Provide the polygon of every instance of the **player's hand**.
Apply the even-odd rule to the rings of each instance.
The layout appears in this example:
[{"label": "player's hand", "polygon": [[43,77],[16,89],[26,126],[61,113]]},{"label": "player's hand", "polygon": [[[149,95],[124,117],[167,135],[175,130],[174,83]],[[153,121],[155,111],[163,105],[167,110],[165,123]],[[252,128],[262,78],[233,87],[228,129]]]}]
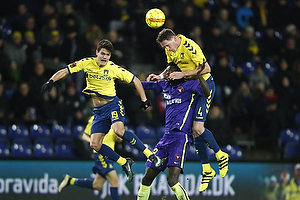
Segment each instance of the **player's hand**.
[{"label": "player's hand", "polygon": [[170,80],[174,80],[183,78],[184,76],[183,72],[182,72],[174,71],[176,72],[172,72],[169,76],[168,79]]},{"label": "player's hand", "polygon": [[147,99],[146,101],[142,101],[141,106],[140,104],[140,109],[144,109],[145,110],[152,105],[150,103]]},{"label": "player's hand", "polygon": [[150,74],[147,78],[146,80],[147,82],[160,80],[160,76],[155,74]]},{"label": "player's hand", "polygon": [[51,80],[49,80],[45,83],[43,84],[41,89],[43,93],[44,92],[48,91],[49,92],[52,88],[54,84],[53,80],[49,79]]},{"label": "player's hand", "polygon": [[196,70],[197,74],[202,72],[204,70],[206,61],[205,60],[203,57],[203,63],[202,64],[198,64],[200,65],[196,67]]}]

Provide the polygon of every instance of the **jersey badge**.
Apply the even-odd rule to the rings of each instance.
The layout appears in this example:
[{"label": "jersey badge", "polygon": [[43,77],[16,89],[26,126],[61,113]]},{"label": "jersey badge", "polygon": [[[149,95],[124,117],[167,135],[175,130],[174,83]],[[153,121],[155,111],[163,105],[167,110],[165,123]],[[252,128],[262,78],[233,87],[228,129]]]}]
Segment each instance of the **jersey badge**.
[{"label": "jersey badge", "polygon": [[182,88],[181,86],[177,88],[178,93],[182,93],[184,91],[183,86]]},{"label": "jersey badge", "polygon": [[77,63],[75,62],[74,62],[71,64],[70,65],[71,68],[76,67]]},{"label": "jersey badge", "polygon": [[180,59],[184,59],[184,53],[181,53],[180,55]]},{"label": "jersey badge", "polygon": [[176,154],[178,155],[175,155],[175,157],[178,161],[180,159],[180,155]]}]

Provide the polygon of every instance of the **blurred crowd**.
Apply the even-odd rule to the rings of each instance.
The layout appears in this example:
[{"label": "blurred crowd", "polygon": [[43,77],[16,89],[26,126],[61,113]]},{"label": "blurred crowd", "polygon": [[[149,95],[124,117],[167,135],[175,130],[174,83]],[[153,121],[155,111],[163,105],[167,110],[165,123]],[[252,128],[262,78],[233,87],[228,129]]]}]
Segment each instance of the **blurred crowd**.
[{"label": "blurred crowd", "polygon": [[[299,54],[300,40],[300,0],[134,0],[11,0],[1,4],[0,11],[0,124],[8,125],[15,123],[30,125],[36,123],[51,125],[55,124],[84,125],[92,112],[91,102],[79,92],[84,88],[84,75],[79,73],[57,83],[50,93],[42,94],[40,89],[42,84],[48,80],[53,73],[67,64],[85,57],[94,56],[96,44],[103,38],[109,38],[116,49],[110,60],[134,72],[143,82],[147,75],[145,71],[131,67],[138,63],[142,66],[148,64],[153,65],[153,73],[159,73],[164,69],[166,62],[163,49],[154,41],[160,29],[152,29],[146,26],[144,19],[145,13],[151,8],[158,7],[166,14],[166,21],[163,27],[171,28],[178,34],[182,34],[194,40],[199,44],[212,68],[212,73],[217,86],[216,95],[206,123],[207,128],[211,129],[220,145],[234,143],[234,134],[244,134],[263,138],[266,146],[270,144],[275,151],[277,147],[280,130],[287,128],[300,129],[295,120],[295,114],[300,112],[300,58]],[[153,106],[145,112],[137,108],[139,99],[133,87],[119,82],[117,86],[119,96],[124,102],[128,118],[126,123],[135,126],[142,124],[157,126],[163,125],[164,104],[160,95],[147,92]]]}]

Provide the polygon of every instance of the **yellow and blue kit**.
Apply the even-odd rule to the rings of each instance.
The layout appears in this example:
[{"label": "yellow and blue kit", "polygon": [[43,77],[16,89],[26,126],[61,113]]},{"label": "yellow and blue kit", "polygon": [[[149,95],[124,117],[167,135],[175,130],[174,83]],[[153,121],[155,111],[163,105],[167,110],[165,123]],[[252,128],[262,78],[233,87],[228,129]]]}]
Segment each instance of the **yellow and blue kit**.
[{"label": "yellow and blue kit", "polygon": [[[115,162],[105,157],[94,150],[94,160],[95,162],[92,170],[93,172],[98,174],[105,178],[105,175],[114,169],[113,163]],[[111,128],[107,134],[105,136],[102,143],[107,145],[114,150],[115,149],[115,145],[116,139],[115,134],[112,128]],[[89,118],[88,123],[85,128],[84,133],[90,136],[91,135],[91,131],[92,123],[94,118],[93,116]]]},{"label": "yellow and blue kit", "polygon": [[70,74],[72,74],[80,71],[84,71],[86,80],[86,88],[82,92],[89,96],[96,96],[107,99],[111,99],[113,100],[103,106],[95,107],[93,111],[95,118],[93,122],[91,130],[91,134],[96,133],[108,133],[111,125],[112,124],[117,121],[122,121],[124,124],[125,116],[125,110],[121,100],[116,96],[115,79],[119,79],[124,81],[128,83],[132,83],[135,75],[123,68],[115,64],[111,61],[108,61],[106,65],[101,67],[97,65],[97,57],[91,57],[89,58],[85,58],[67,65],[68,70]]}]

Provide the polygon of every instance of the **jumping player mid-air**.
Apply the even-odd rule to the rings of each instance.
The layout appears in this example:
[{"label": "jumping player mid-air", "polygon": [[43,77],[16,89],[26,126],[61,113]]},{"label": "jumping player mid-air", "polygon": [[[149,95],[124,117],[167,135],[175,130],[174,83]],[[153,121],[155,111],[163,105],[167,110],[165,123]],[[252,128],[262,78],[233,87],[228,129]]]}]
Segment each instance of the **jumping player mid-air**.
[{"label": "jumping player mid-air", "polygon": [[[170,29],[166,28],[160,31],[156,40],[165,50],[168,63],[175,62],[181,70],[181,72],[174,72],[168,77],[172,80],[184,78],[188,80],[191,79],[197,79],[197,72],[196,68],[204,62],[205,64],[205,68],[201,73],[203,77],[209,85],[210,93],[209,97],[201,96],[199,98],[194,113],[194,117],[193,130],[195,141],[194,143],[198,154],[202,163],[203,172],[202,173],[202,181],[199,190],[201,192],[206,190],[211,179],[216,175],[215,171],[211,168],[206,150],[208,146],[214,150],[219,166],[220,177],[225,177],[227,173],[228,169],[229,155],[221,150],[213,135],[204,125],[211,104],[215,93],[215,84],[213,78],[210,73],[211,71],[210,67],[201,49],[197,43],[181,34],[177,35]],[[153,81],[165,79],[165,71],[158,75],[151,74],[147,77],[147,81]]]},{"label": "jumping player mid-air", "polygon": [[125,130],[124,124],[125,116],[125,110],[121,100],[116,96],[115,79],[120,79],[128,83],[133,83],[141,99],[141,103],[140,108],[146,109],[151,105],[147,99],[144,89],[139,79],[132,73],[110,61],[111,55],[114,50],[112,43],[108,40],[104,39],[97,44],[96,53],[97,57],[93,57],[85,58],[67,65],[67,67],[56,72],[42,87],[42,91],[50,91],[54,83],[70,74],[72,74],[80,71],[84,71],[86,80],[86,87],[82,92],[92,98],[94,108],[93,110],[94,118],[91,129],[91,139],[90,144],[91,148],[95,150],[102,155],[106,156],[121,165],[127,176],[129,182],[132,182],[134,173],[131,169],[131,166],[133,162],[130,158],[126,159],[122,157],[105,144],[102,144],[103,139],[110,129],[111,125],[116,135],[124,139],[136,148],[144,153],[147,158],[151,160],[156,166],[160,166],[161,162],[160,158],[154,155],[135,134],[129,131]]}]

